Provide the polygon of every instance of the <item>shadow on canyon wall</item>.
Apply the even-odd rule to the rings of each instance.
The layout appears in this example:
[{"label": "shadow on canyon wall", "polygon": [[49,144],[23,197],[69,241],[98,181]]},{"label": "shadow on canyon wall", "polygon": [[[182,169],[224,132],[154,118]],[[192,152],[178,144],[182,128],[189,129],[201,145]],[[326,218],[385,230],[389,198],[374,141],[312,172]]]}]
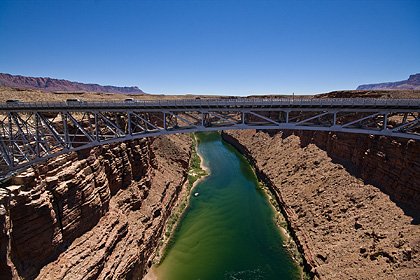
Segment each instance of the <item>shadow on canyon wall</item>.
[{"label": "shadow on canyon wall", "polygon": [[[420,187],[420,177],[416,170],[420,170],[420,163],[416,159],[420,158],[420,145],[419,141],[407,139],[359,134],[325,132],[319,131],[290,131],[284,130],[282,136],[283,140],[291,135],[299,136],[301,140],[301,148],[305,147],[312,143],[326,152],[333,162],[341,165],[352,175],[363,180],[367,183],[376,187],[388,195],[393,202],[404,211],[405,215],[412,217],[412,224],[416,225],[420,224],[420,201],[419,197]],[[272,136],[280,132],[271,130],[268,133]]]}]

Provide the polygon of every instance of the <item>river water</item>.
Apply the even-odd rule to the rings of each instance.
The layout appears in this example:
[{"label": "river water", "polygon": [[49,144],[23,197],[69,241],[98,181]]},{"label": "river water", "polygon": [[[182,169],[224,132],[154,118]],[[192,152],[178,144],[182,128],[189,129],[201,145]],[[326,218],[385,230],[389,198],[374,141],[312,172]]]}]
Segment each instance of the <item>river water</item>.
[{"label": "river water", "polygon": [[282,245],[284,238],[274,221],[274,210],[269,203],[266,194],[258,188],[257,178],[249,164],[232,146],[222,141],[219,133],[215,132],[207,133],[197,133],[199,144],[198,151],[204,160],[204,165],[209,168],[210,174],[194,188],[193,193],[200,193],[197,197],[192,195],[190,202],[173,236],[161,264],[153,269],[156,278],[160,280],[188,280],[198,279],[202,280],[235,279],[249,280],[266,279],[300,279],[300,270]]}]

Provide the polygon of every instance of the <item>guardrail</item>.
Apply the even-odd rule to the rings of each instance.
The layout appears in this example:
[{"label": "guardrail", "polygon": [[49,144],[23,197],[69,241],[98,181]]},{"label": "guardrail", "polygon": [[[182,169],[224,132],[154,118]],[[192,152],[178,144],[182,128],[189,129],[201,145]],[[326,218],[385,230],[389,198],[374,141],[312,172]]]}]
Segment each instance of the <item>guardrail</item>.
[{"label": "guardrail", "polygon": [[28,109],[69,108],[75,109],[78,108],[101,108],[124,107],[131,108],[154,107],[158,108],[167,107],[192,107],[197,106],[201,107],[224,106],[228,107],[233,106],[275,106],[280,107],[299,106],[303,107],[320,106],[324,107],[339,106],[384,106],[389,107],[393,106],[398,107],[420,107],[420,99],[393,99],[361,98],[288,98],[270,99],[264,98],[260,99],[240,98],[235,99],[196,99],[162,100],[140,100],[135,102],[113,101],[84,101],[80,103],[74,102],[69,103],[64,101],[19,102],[7,103],[0,103],[0,110]]}]

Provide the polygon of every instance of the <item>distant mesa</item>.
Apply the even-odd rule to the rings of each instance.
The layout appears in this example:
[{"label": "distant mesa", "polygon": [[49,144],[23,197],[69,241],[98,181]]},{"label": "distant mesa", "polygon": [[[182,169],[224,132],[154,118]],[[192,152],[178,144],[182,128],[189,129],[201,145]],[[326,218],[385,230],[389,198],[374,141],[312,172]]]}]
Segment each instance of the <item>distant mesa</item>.
[{"label": "distant mesa", "polygon": [[420,73],[414,75],[410,75],[408,80],[394,82],[390,82],[374,84],[366,84],[358,86],[356,90],[374,90],[383,89],[404,90],[420,90]]},{"label": "distant mesa", "polygon": [[128,87],[104,86],[96,84],[88,84],[73,82],[66,80],[58,79],[54,79],[46,77],[28,77],[17,75],[13,75],[2,73],[0,73],[0,86],[33,89],[39,89],[46,92],[89,92],[108,93],[131,94],[147,94],[136,86]]}]

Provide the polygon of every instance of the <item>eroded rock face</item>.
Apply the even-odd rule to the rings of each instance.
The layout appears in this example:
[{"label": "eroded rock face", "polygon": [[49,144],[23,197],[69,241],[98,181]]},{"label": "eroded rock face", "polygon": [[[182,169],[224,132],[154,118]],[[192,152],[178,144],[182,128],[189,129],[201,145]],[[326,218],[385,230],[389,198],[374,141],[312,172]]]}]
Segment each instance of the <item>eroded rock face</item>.
[{"label": "eroded rock face", "polygon": [[[413,217],[408,215],[379,188],[351,175],[341,164],[337,163],[328,156],[327,152],[312,144],[302,135],[302,139],[294,135],[288,136],[278,133],[271,136],[267,132],[245,131],[227,131],[222,134],[224,139],[231,143],[247,156],[260,178],[264,180],[275,194],[285,213],[307,265],[315,277],[322,279],[420,279],[420,226],[413,223]],[[378,183],[388,180],[393,184],[391,178],[398,175],[388,169],[384,169],[387,161],[374,163],[374,156],[366,160],[359,159],[366,170],[361,170],[362,174],[379,177],[384,176]],[[412,192],[402,184],[394,190],[394,200],[406,197],[405,192]],[[335,144],[338,151],[341,145],[342,155],[352,153],[344,138]],[[394,147],[395,143],[387,144],[382,138],[382,144],[378,144],[375,153],[386,153],[386,146]],[[395,154],[387,154],[389,160],[399,152],[406,150],[413,144],[403,143],[400,149],[395,149]],[[410,174],[402,176],[417,176],[415,167]],[[322,141],[306,135],[312,142]],[[410,200],[418,205],[419,200],[414,197]],[[399,158],[404,165],[404,153]],[[408,173],[410,169],[404,168],[403,174]]]},{"label": "eroded rock face", "polygon": [[67,91],[71,92],[78,91],[95,92],[110,93],[133,94],[146,94],[136,86],[128,87],[104,86],[96,84],[88,84],[73,82],[67,80],[59,79],[55,79],[47,77],[28,77],[17,75],[12,75],[4,73],[0,73],[0,86],[14,87],[23,88],[36,89],[40,89],[46,92]]},{"label": "eroded rock face", "polygon": [[410,75],[408,80],[406,80],[395,82],[390,82],[374,84],[369,84],[361,85],[357,87],[357,90],[368,90],[389,89],[393,89],[410,90],[419,89],[420,87],[420,73],[412,75]]},{"label": "eroded rock face", "polygon": [[295,131],[295,134],[299,136],[303,146],[313,143],[327,152],[330,157],[348,162],[349,169],[352,165],[356,168],[355,173],[364,180],[379,187],[386,193],[401,207],[411,214],[420,214],[420,141],[409,139],[397,138],[360,134],[337,133],[310,131]]},{"label": "eroded rock face", "polygon": [[6,278],[36,279],[141,279],[152,258],[165,225],[185,181],[190,157],[191,142],[188,134],[144,139],[96,147],[91,150],[69,153],[53,159],[12,179],[6,189],[1,192],[0,222],[2,226],[0,233],[0,274]]}]

